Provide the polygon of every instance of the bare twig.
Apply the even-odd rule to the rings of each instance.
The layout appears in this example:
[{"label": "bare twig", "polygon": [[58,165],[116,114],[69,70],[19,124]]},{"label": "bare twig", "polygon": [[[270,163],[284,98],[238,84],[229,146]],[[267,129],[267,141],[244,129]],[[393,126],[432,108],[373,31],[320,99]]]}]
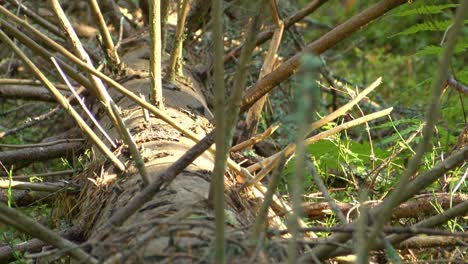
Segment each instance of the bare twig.
[{"label": "bare twig", "polygon": [[145,187],[150,183],[150,179],[146,169],[145,163],[137,146],[133,138],[127,128],[119,113],[118,109],[114,102],[111,101],[110,104],[116,118],[119,126],[119,130],[122,131],[123,139],[128,146],[129,149],[136,166],[139,171],[141,177]]},{"label": "bare twig", "polygon": [[190,8],[190,0],[177,0],[178,6],[177,12],[178,16],[177,26],[176,31],[174,38],[175,38],[173,49],[171,53],[168,71],[167,72],[167,78],[170,82],[174,82],[176,76],[182,72],[182,55],[184,36],[185,24],[186,18]]},{"label": "bare twig", "polygon": [[338,218],[342,225],[348,224],[346,218],[331,196],[330,195],[320,175],[318,175],[314,167],[314,166],[310,160],[310,156],[309,155],[306,161],[306,164],[312,176],[317,187],[323,195],[325,198],[330,207]]},{"label": "bare twig", "polygon": [[268,184],[267,192],[264,196],[264,199],[255,221],[255,224],[253,228],[252,238],[255,243],[261,243],[260,239],[265,231],[267,221],[267,217],[268,209],[271,205],[273,201],[274,194],[280,181],[280,177],[286,161],[286,156],[285,158],[283,154],[280,158],[279,165],[273,173],[270,179],[269,186]]},{"label": "bare twig", "polygon": [[[276,61],[276,57],[282,37],[284,26],[283,22],[280,18],[275,0],[271,0],[270,3],[271,8],[276,27],[269,49],[260,72],[259,79],[269,73],[274,69],[274,65]],[[260,118],[263,107],[267,99],[267,95],[265,95],[257,101],[249,110],[247,114],[245,122],[246,124],[237,142],[245,141],[250,138],[256,133]]]},{"label": "bare twig", "polygon": [[458,91],[466,95],[468,95],[468,87],[464,85],[456,80],[451,76],[447,79],[447,82],[450,86],[454,88]]},{"label": "bare twig", "polygon": [[163,110],[164,108],[162,86],[162,70],[161,66],[162,60],[162,52],[163,54],[161,39],[161,1],[149,1],[150,39],[150,67],[150,75],[151,91],[150,89],[151,100],[159,109]]},{"label": "bare twig", "polygon": [[115,70],[119,71],[124,67],[121,63],[120,58],[115,47],[111,36],[100,9],[98,2],[95,0],[88,0],[89,5],[96,20],[102,37],[105,49],[103,48],[110,65]]},{"label": "bare twig", "polygon": [[60,67],[55,58],[51,58],[52,61],[55,66],[59,72],[62,78],[83,109],[88,116],[96,126],[99,130],[113,147],[115,148],[117,147],[114,142],[114,140],[112,140],[108,134],[102,127],[88,108],[85,104],[84,101],[78,94],[75,90],[65,74]]},{"label": "bare twig", "polygon": [[225,263],[225,251],[224,208],[224,175],[226,164],[226,160],[228,153],[228,147],[225,142],[227,138],[225,113],[224,110],[226,99],[224,80],[224,65],[221,59],[224,53],[223,8],[223,0],[212,0],[211,14],[213,21],[212,21],[214,49],[213,53],[214,59],[214,85],[213,90],[214,94],[215,114],[215,120],[216,130],[214,136],[216,144],[215,161],[209,192],[209,202],[215,209],[215,252],[214,256],[215,262]]},{"label": "bare twig", "polygon": [[407,2],[407,0],[384,0],[372,6],[351,18],[347,21],[341,24],[315,41],[311,43],[305,48],[303,52],[297,54],[283,63],[275,70],[260,80],[246,91],[242,103],[241,110],[242,112],[247,109],[260,98],[266,94],[277,85],[288,78],[297,71],[300,65],[300,58],[306,53],[320,54],[329,49],[348,36],[360,29],[365,25],[373,20],[377,19],[385,13]]},{"label": "bare twig", "polygon": [[[328,0],[314,0],[309,2],[305,7],[294,14],[285,19],[284,20],[284,28],[287,29],[291,26],[316,10]],[[272,26],[267,30],[262,32],[257,36],[256,41],[256,47],[262,44],[272,37],[274,33],[276,26]],[[224,56],[224,61],[225,63],[239,55],[242,49],[245,44],[242,44],[234,49]]]}]

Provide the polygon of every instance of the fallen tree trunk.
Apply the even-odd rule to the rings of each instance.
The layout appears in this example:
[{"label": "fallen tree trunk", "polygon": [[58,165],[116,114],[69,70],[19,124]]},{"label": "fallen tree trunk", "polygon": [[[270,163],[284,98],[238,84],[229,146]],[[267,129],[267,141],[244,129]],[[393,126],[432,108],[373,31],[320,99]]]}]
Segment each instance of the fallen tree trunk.
[{"label": "fallen tree trunk", "polygon": [[[85,187],[79,202],[79,216],[76,223],[81,225],[93,246],[92,254],[104,261],[109,258],[118,258],[127,263],[148,262],[165,259],[183,263],[188,260],[208,260],[213,232],[213,213],[207,202],[213,159],[211,154],[205,152],[172,181],[170,185],[162,190],[149,202],[144,205],[120,227],[116,227],[104,238],[100,237],[100,230],[107,225],[108,219],[133,199],[142,189],[141,177],[134,167],[122,174],[115,170],[110,164],[99,162],[91,169],[79,176]],[[158,176],[192,147],[194,142],[161,120],[153,117],[150,122],[146,122],[142,108],[124,96],[116,103],[121,107],[124,120],[135,140],[141,147],[141,151],[151,181],[157,180]],[[175,86],[165,86],[164,93],[166,112],[180,125],[191,130],[202,138],[213,128],[207,118],[212,118],[211,113],[206,105],[200,84],[186,70],[184,80],[178,80]],[[236,195],[227,195],[226,213],[234,217],[230,220],[231,227],[245,229],[250,223],[245,215],[250,213],[241,204]],[[123,85],[135,93],[145,94],[150,85],[148,79],[133,79]],[[134,65],[142,63],[140,56],[134,56],[146,48],[142,48],[126,55],[126,65]],[[106,116],[101,122],[108,130],[109,135],[115,139],[117,132]],[[127,158],[124,164],[129,164],[128,153],[124,152],[122,156]],[[226,180],[227,189],[233,185],[233,181]],[[90,181],[93,174],[100,176]]]}]

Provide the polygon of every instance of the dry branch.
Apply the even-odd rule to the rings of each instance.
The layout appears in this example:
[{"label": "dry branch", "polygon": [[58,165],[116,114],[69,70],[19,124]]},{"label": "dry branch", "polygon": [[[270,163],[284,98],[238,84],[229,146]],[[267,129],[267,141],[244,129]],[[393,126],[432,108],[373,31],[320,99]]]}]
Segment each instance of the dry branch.
[{"label": "dry branch", "polygon": [[353,33],[360,29],[368,23],[378,18],[392,9],[407,2],[407,0],[384,0],[376,4],[356,15],[347,21],[335,28],[307,46],[303,52],[297,54],[288,60],[281,64],[278,68],[267,75],[247,90],[242,101],[241,112],[245,111],[247,109],[277,85],[284,81],[297,71],[300,65],[300,58],[306,53],[312,53],[318,55],[331,48],[339,42],[349,36]]},{"label": "dry branch", "polygon": [[80,142],[73,142],[71,143],[61,143],[48,146],[18,149],[9,151],[4,151],[0,152],[0,160],[7,167],[14,164],[17,165],[21,163],[31,163],[39,161],[49,160],[54,158],[63,157],[71,157],[72,154],[79,153],[79,151],[84,145]]},{"label": "dry branch", "polygon": [[[302,9],[294,14],[285,19],[284,20],[284,29],[288,29],[291,26],[316,10],[328,0],[313,0]],[[255,45],[258,46],[262,44],[272,37],[274,33],[276,26],[271,26],[270,29],[262,32],[257,36]],[[234,49],[224,56],[224,61],[225,63],[239,55],[241,51],[244,44],[242,44]]]},{"label": "dry branch", "polygon": [[[0,85],[0,97],[5,98],[13,98],[27,100],[32,100],[48,102],[56,102],[56,101],[52,94],[48,90],[44,88],[26,85],[18,86],[20,85],[10,85],[8,86],[4,85]],[[66,92],[63,95],[68,97],[71,94]]]}]

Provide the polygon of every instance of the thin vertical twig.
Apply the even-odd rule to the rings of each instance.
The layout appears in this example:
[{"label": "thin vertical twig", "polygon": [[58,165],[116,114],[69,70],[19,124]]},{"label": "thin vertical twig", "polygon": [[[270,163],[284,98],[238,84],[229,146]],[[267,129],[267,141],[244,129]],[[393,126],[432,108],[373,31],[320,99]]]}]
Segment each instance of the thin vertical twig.
[{"label": "thin vertical twig", "polygon": [[215,155],[215,164],[212,176],[212,181],[210,185],[209,196],[208,201],[213,204],[215,212],[215,244],[214,263],[225,264],[225,256],[224,203],[224,174],[226,167],[226,161],[228,150],[226,142],[226,120],[224,116],[225,99],[224,72],[224,65],[222,59],[224,53],[223,12],[223,0],[212,0],[212,21],[214,49],[214,70],[213,74],[214,84],[213,88],[215,104],[215,126],[216,124],[215,139],[216,148]]},{"label": "thin vertical twig", "polygon": [[288,263],[293,264],[297,262],[298,244],[297,242],[300,235],[298,231],[301,218],[303,213],[302,209],[304,182],[304,177],[306,164],[307,152],[306,145],[303,139],[307,136],[309,125],[313,121],[315,113],[320,108],[320,90],[316,83],[319,75],[319,68],[321,64],[320,60],[312,54],[307,54],[301,60],[302,66],[300,78],[300,85],[296,91],[295,97],[297,102],[296,117],[297,134],[296,135],[296,150],[295,171],[293,176],[290,181],[290,193],[293,210],[288,222],[288,230],[290,231],[292,238],[289,243],[288,248]]},{"label": "thin vertical twig", "polygon": [[150,94],[152,103],[154,103],[156,107],[162,110],[164,109],[162,90],[162,75],[161,62],[162,58],[161,29],[161,5],[160,1],[155,1],[149,0],[149,11],[150,41],[151,45],[150,46],[150,77],[151,89]]},{"label": "thin vertical twig", "polygon": [[115,47],[110,33],[104,19],[100,8],[97,0],[88,0],[92,12],[95,18],[103,40],[104,47],[104,52],[109,61],[112,68],[118,71],[122,70],[123,66],[121,63],[120,58]]},{"label": "thin vertical twig", "polygon": [[184,38],[185,23],[190,7],[190,0],[178,0],[178,19],[176,31],[174,45],[171,53],[168,72],[167,73],[167,78],[170,82],[174,82],[176,75],[182,72],[182,53]]}]

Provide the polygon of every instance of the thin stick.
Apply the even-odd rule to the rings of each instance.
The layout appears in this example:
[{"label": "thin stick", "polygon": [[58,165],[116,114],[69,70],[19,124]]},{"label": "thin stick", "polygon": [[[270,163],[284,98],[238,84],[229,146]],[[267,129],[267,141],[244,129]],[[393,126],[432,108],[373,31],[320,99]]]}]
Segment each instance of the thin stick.
[{"label": "thin stick", "polygon": [[129,149],[133,159],[142,179],[145,187],[150,183],[150,179],[146,170],[145,163],[137,146],[133,138],[127,128],[119,113],[118,109],[114,102],[111,101],[110,104],[116,118],[117,118],[118,124],[120,126],[119,131],[122,131],[123,138]]},{"label": "thin stick", "polygon": [[[272,10],[273,18],[275,22],[276,28],[271,42],[269,48],[259,75],[259,79],[263,78],[266,74],[270,73],[273,69],[276,61],[276,57],[282,37],[284,29],[284,24],[281,19],[279,15],[276,3],[276,0],[270,0],[270,6]],[[256,134],[261,114],[265,103],[267,99],[267,95],[265,95],[257,101],[249,110],[246,117],[245,122],[246,124],[239,138],[238,142],[244,141]]]},{"label": "thin stick", "polygon": [[225,232],[224,227],[225,223],[224,208],[224,175],[228,150],[225,142],[227,137],[226,133],[225,105],[226,100],[224,80],[224,66],[221,59],[224,53],[223,8],[223,0],[212,0],[212,21],[214,44],[214,50],[213,54],[214,60],[214,85],[213,89],[215,102],[215,123],[216,127],[215,136],[216,147],[215,158],[215,165],[213,171],[211,184],[210,185],[208,201],[214,206],[215,212],[215,251],[214,257],[215,263],[225,263]]},{"label": "thin stick", "polygon": [[330,195],[320,175],[318,175],[316,170],[315,170],[314,166],[310,160],[310,155],[306,155],[309,157],[306,160],[306,164],[312,176],[317,187],[325,198],[330,207],[333,211],[342,225],[348,224],[346,218],[331,196]]},{"label": "thin stick", "polygon": [[102,127],[88,108],[85,104],[83,98],[81,98],[75,90],[65,74],[58,63],[57,62],[55,58],[51,57],[51,60],[59,72],[59,73],[66,84],[67,86],[75,97],[85,112],[95,125],[113,147],[114,148],[118,147],[114,144],[114,140],[112,140],[108,134]]},{"label": "thin stick", "polygon": [[161,26],[161,1],[149,1],[149,10],[150,42],[150,64],[149,62],[150,70],[150,78],[151,88],[150,92],[151,100],[156,106],[158,108],[162,110],[164,109],[162,86],[162,70],[161,66],[162,60],[162,55]]},{"label": "thin stick", "polygon": [[283,170],[286,159],[283,154],[280,158],[279,165],[272,175],[269,184],[260,209],[256,218],[252,233],[252,238],[253,242],[257,243],[261,243],[260,239],[265,231],[267,224],[268,219],[267,218],[268,210],[272,203],[274,194],[280,181],[281,175],[282,170]]},{"label": "thin stick", "polygon": [[170,82],[174,82],[176,75],[182,72],[182,67],[181,63],[182,57],[182,52],[184,37],[185,22],[190,8],[190,4],[189,4],[191,0],[178,0],[178,18],[176,32],[174,37],[175,39],[173,49],[171,53],[168,71],[167,74],[167,78]]},{"label": "thin stick", "polygon": [[120,58],[114,45],[112,38],[104,19],[98,3],[96,0],[88,0],[89,5],[93,14],[95,18],[102,37],[105,48],[104,47],[104,52],[106,56],[110,63],[109,63],[114,69],[118,69],[123,66],[121,63]]}]

